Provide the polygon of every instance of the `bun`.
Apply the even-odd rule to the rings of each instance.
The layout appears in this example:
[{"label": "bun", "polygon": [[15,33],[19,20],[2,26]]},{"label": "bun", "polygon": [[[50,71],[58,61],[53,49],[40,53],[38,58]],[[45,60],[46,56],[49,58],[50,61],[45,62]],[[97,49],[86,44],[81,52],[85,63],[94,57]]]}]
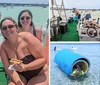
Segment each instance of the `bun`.
[{"label": "bun", "polygon": [[10,64],[18,64],[22,63],[22,60],[19,60],[15,58],[13,58],[10,60]]}]

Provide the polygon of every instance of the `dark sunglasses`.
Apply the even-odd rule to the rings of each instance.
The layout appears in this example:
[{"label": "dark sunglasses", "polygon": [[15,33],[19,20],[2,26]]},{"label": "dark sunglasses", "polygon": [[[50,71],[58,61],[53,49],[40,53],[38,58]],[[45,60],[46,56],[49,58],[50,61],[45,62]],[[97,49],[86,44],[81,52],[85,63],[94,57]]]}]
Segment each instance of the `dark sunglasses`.
[{"label": "dark sunglasses", "polygon": [[0,29],[3,30],[7,30],[7,28],[11,29],[12,28],[16,25],[7,25],[9,26],[4,26]]},{"label": "dark sunglasses", "polygon": [[19,19],[24,20],[26,17],[26,20],[29,20],[31,18],[28,16],[23,16]]}]

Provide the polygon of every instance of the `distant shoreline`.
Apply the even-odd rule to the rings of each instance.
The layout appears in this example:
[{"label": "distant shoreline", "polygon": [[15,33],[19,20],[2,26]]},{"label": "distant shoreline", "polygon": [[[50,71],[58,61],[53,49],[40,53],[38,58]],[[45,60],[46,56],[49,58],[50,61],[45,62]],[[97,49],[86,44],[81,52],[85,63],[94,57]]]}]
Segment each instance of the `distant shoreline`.
[{"label": "distant shoreline", "polygon": [[[96,11],[100,11],[100,9],[77,9],[81,11],[86,10]],[[65,10],[72,10],[74,9],[69,9],[65,8]],[[53,8],[55,10],[57,10],[57,8]],[[50,7],[51,11],[52,9],[52,7]]]},{"label": "distant shoreline", "polygon": [[42,4],[35,3],[37,4],[32,3],[34,4],[30,3],[32,4],[27,3],[23,4],[25,3],[0,3],[0,6],[3,7],[7,7],[11,6],[9,7],[18,6],[35,6],[44,7],[45,8],[49,6],[49,4],[45,4],[41,3]]}]

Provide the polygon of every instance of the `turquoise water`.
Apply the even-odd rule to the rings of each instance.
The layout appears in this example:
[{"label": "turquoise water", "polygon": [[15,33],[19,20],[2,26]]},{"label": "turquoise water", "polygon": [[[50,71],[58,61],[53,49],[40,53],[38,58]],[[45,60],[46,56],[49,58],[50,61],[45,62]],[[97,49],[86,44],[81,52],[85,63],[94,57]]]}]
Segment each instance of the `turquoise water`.
[{"label": "turquoise water", "polygon": [[[50,84],[53,85],[100,85],[100,43],[73,43],[63,44],[59,43],[61,44],[55,44],[57,43],[53,44],[54,43],[50,44]],[[73,50],[72,51],[84,56],[89,59],[91,65],[89,71],[87,75],[84,79],[76,80],[69,79],[67,75],[54,63],[54,59],[56,52],[57,52],[62,49],[66,49],[71,50],[72,47],[77,48]],[[57,49],[55,53],[54,51],[54,47],[56,46],[56,50]]]},{"label": "turquoise water", "polygon": [[[1,16],[1,20],[0,21],[5,17],[9,16],[13,18],[15,21],[16,19],[16,23],[18,20],[17,19],[20,12],[21,11],[25,9],[27,9],[31,11],[33,15],[33,20],[34,24],[38,27],[46,27],[47,21],[49,17],[49,7],[44,8],[42,7],[37,6],[39,7],[35,6],[29,7],[23,7],[19,6],[21,7],[0,7]],[[0,42],[4,41],[3,40],[2,36],[0,34]]]},{"label": "turquoise water", "polygon": [[33,22],[38,26],[45,25],[49,17],[49,10],[48,6],[47,8],[32,6],[34,7],[0,7],[0,11],[2,15],[2,19],[3,18],[7,16],[10,16],[17,21],[19,21],[17,19],[20,12],[21,11],[25,9],[27,9],[31,11],[33,15]]}]

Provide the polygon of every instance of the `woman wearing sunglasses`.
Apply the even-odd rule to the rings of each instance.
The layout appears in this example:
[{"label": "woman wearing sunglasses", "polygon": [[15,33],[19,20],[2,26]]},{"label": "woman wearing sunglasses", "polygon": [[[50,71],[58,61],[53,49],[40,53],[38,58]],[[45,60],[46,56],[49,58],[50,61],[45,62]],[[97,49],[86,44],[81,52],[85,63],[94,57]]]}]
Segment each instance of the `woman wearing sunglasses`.
[{"label": "woman wearing sunglasses", "polygon": [[[13,19],[8,17],[9,18],[5,18],[1,21],[0,25],[1,31],[5,39],[5,40],[2,44],[0,50],[1,55],[1,59],[4,65],[4,67],[6,72],[9,77],[9,81],[8,85],[48,85],[48,69],[47,69],[45,53],[41,43],[40,44],[39,40],[30,33],[28,32],[24,32],[18,33],[18,27],[16,23]],[[22,63],[18,64],[13,64],[13,68],[15,69],[12,69],[14,70],[8,69],[10,65],[10,60],[15,58],[22,61]]]},{"label": "woman wearing sunglasses", "polygon": [[[42,41],[42,30],[41,30],[35,26],[34,25],[32,21],[33,17],[31,12],[28,10],[23,10],[19,13],[18,20],[19,32],[29,32],[33,34],[34,36],[40,40],[41,43]],[[48,55],[49,57],[48,53],[49,55],[48,48],[49,50],[48,46],[45,46],[46,54],[47,60],[47,64],[49,60],[48,59]],[[49,38],[46,43],[46,44],[49,43]]]},{"label": "woman wearing sunglasses", "polygon": [[42,30],[41,30],[35,26],[34,25],[32,21],[33,15],[32,17],[32,13],[28,10],[23,10],[19,13],[18,20],[18,24],[20,32],[30,32],[31,33],[41,41],[42,34]]}]

